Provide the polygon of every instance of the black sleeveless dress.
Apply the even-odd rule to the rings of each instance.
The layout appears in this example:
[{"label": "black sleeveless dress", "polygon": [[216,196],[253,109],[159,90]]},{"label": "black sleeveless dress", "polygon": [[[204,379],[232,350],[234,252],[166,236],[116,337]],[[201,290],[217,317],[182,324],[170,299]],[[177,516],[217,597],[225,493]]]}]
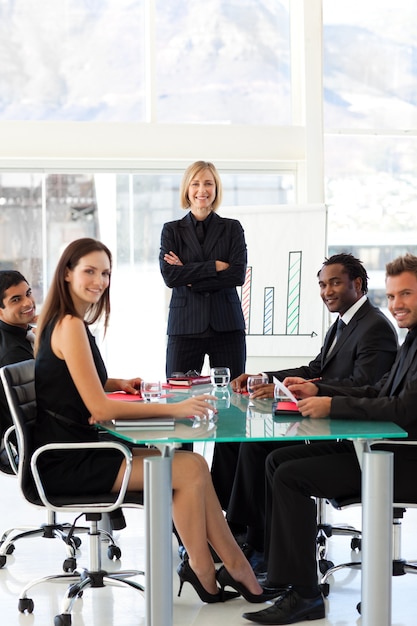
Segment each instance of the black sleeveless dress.
[{"label": "black sleeveless dress", "polygon": [[[64,360],[58,358],[51,349],[51,335],[55,324],[51,323],[44,331],[44,337],[39,348],[35,364],[35,382],[37,402],[37,419],[33,434],[34,450],[45,443],[62,442],[84,442],[99,441],[98,429],[88,424],[90,414],[74,384]],[[123,458],[120,452],[113,450],[68,451],[49,452],[42,456],[39,465],[40,471],[47,493],[60,495],[109,493],[118,473]],[[85,327],[99,378],[104,386],[107,379],[107,371],[94,338],[86,324]]]}]

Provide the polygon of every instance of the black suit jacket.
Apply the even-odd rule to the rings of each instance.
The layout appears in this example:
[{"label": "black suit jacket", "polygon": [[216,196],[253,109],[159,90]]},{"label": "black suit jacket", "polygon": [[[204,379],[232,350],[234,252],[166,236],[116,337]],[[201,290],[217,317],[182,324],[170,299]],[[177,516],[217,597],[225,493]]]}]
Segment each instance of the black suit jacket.
[{"label": "black suit jacket", "polygon": [[[164,224],[161,236],[160,260],[160,269],[166,285],[172,289],[167,334],[178,335],[202,333],[210,327],[219,332],[243,330],[245,326],[241,305],[236,286],[244,284],[247,261],[247,252],[243,229],[239,221],[220,217],[213,212],[202,247],[198,241],[190,212],[182,219]],[[179,256],[184,266],[171,265],[164,261],[164,254],[172,251]],[[220,272],[216,272],[215,259],[231,264],[229,268]]]},{"label": "black suit jacket", "polygon": [[[33,359],[33,348],[31,343],[26,337],[26,330],[19,327],[8,324],[0,320],[0,367],[14,363],[23,361]],[[2,438],[6,429],[13,424],[2,384],[0,382],[0,438]]]},{"label": "black suit jacket", "polygon": [[397,334],[392,324],[382,312],[367,300],[356,313],[344,330],[331,353],[326,360],[326,354],[333,341],[336,331],[336,321],[330,328],[326,335],[321,351],[308,365],[275,372],[267,372],[272,382],[272,375],[282,380],[287,376],[300,376],[307,379],[321,377],[328,383],[334,383],[355,386],[376,383],[393,365],[398,349]]},{"label": "black suit jacket", "polygon": [[390,371],[384,375],[378,383],[360,387],[346,388],[342,386],[319,383],[319,396],[334,396],[332,399],[330,417],[338,419],[389,421],[396,423],[407,431],[410,439],[417,440],[417,338],[410,348],[407,358],[402,379],[396,383],[394,388],[392,384],[396,374],[397,367],[402,347],[394,364]]}]

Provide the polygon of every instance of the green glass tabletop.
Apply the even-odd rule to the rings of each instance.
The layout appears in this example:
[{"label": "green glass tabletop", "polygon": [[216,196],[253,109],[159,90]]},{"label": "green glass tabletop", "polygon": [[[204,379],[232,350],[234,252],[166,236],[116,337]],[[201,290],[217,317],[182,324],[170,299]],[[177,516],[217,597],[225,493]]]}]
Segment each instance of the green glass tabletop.
[{"label": "green glass tabletop", "polygon": [[[153,430],[141,428],[135,429],[118,427],[117,424],[109,423],[100,427],[115,434],[119,438],[131,443],[174,442],[182,443],[196,441],[215,441],[219,442],[277,440],[311,440],[404,438],[408,435],[402,428],[392,422],[347,420],[311,419],[292,414],[276,416],[272,415],[272,400],[249,400],[247,395],[234,393],[228,389],[215,391],[217,399],[216,405],[218,413],[213,420],[202,420],[191,418],[176,420],[174,428],[168,430],[160,429]],[[179,401],[187,397],[188,392],[168,391],[167,403]],[[212,387],[201,386],[192,393],[212,393]]]}]

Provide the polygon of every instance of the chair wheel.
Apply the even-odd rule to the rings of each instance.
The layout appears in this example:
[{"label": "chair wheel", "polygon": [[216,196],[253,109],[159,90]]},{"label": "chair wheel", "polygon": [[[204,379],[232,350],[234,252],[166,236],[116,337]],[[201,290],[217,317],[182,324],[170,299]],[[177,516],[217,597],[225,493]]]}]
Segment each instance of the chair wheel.
[{"label": "chair wheel", "polygon": [[361,538],[357,537],[353,537],[351,541],[351,550],[356,550],[360,551],[361,549]]},{"label": "chair wheel", "polygon": [[359,614],[361,614],[361,602],[359,602],[356,606],[356,608]]},{"label": "chair wheel", "polygon": [[69,614],[61,614],[54,617],[54,626],[70,626],[71,624],[71,615]]},{"label": "chair wheel", "polygon": [[66,572],[70,572],[70,573],[75,571],[77,565],[76,563],[76,559],[72,557],[66,559],[65,560],[63,564],[63,571]]},{"label": "chair wheel", "polygon": [[0,555],[0,568],[4,567],[4,565],[5,565],[7,561],[7,557],[4,555]]},{"label": "chair wheel", "polygon": [[323,583],[319,585],[321,592],[324,597],[328,597],[328,596],[330,592],[330,587],[329,583]]},{"label": "chair wheel", "polygon": [[18,602],[18,608],[19,612],[23,613],[26,611],[30,614],[33,612],[34,608],[34,603],[32,599],[28,598],[20,598]]},{"label": "chair wheel", "polygon": [[332,561],[324,559],[320,559],[322,560],[319,560],[319,568],[320,572],[324,575],[327,571],[333,567],[334,567],[334,563]]},{"label": "chair wheel", "polygon": [[118,546],[114,545],[110,545],[107,551],[107,555],[110,560],[116,559],[116,560],[120,559],[121,555],[121,550]]},{"label": "chair wheel", "polygon": [[77,549],[81,546],[82,542],[81,538],[77,536],[73,536],[72,539],[73,542],[76,549]]},{"label": "chair wheel", "polygon": [[9,555],[13,554],[13,553],[15,550],[15,545],[13,544],[9,544],[6,550],[6,554]]}]

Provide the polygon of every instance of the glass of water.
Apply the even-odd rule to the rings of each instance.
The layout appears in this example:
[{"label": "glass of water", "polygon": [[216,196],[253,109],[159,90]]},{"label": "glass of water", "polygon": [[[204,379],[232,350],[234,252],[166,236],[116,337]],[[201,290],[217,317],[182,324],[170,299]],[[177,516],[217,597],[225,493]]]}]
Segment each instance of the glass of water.
[{"label": "glass of water", "polygon": [[247,382],[247,389],[249,394],[252,394],[255,390],[256,386],[264,384],[267,384],[269,381],[268,376],[263,374],[260,374],[256,375],[252,375],[248,377]]},{"label": "glass of water", "polygon": [[210,369],[210,376],[212,385],[216,387],[226,387],[230,382],[230,369],[227,367],[215,367]]},{"label": "glass of water", "polygon": [[160,381],[141,381],[141,394],[144,400],[148,402],[157,401],[161,398],[162,392],[162,386]]}]

